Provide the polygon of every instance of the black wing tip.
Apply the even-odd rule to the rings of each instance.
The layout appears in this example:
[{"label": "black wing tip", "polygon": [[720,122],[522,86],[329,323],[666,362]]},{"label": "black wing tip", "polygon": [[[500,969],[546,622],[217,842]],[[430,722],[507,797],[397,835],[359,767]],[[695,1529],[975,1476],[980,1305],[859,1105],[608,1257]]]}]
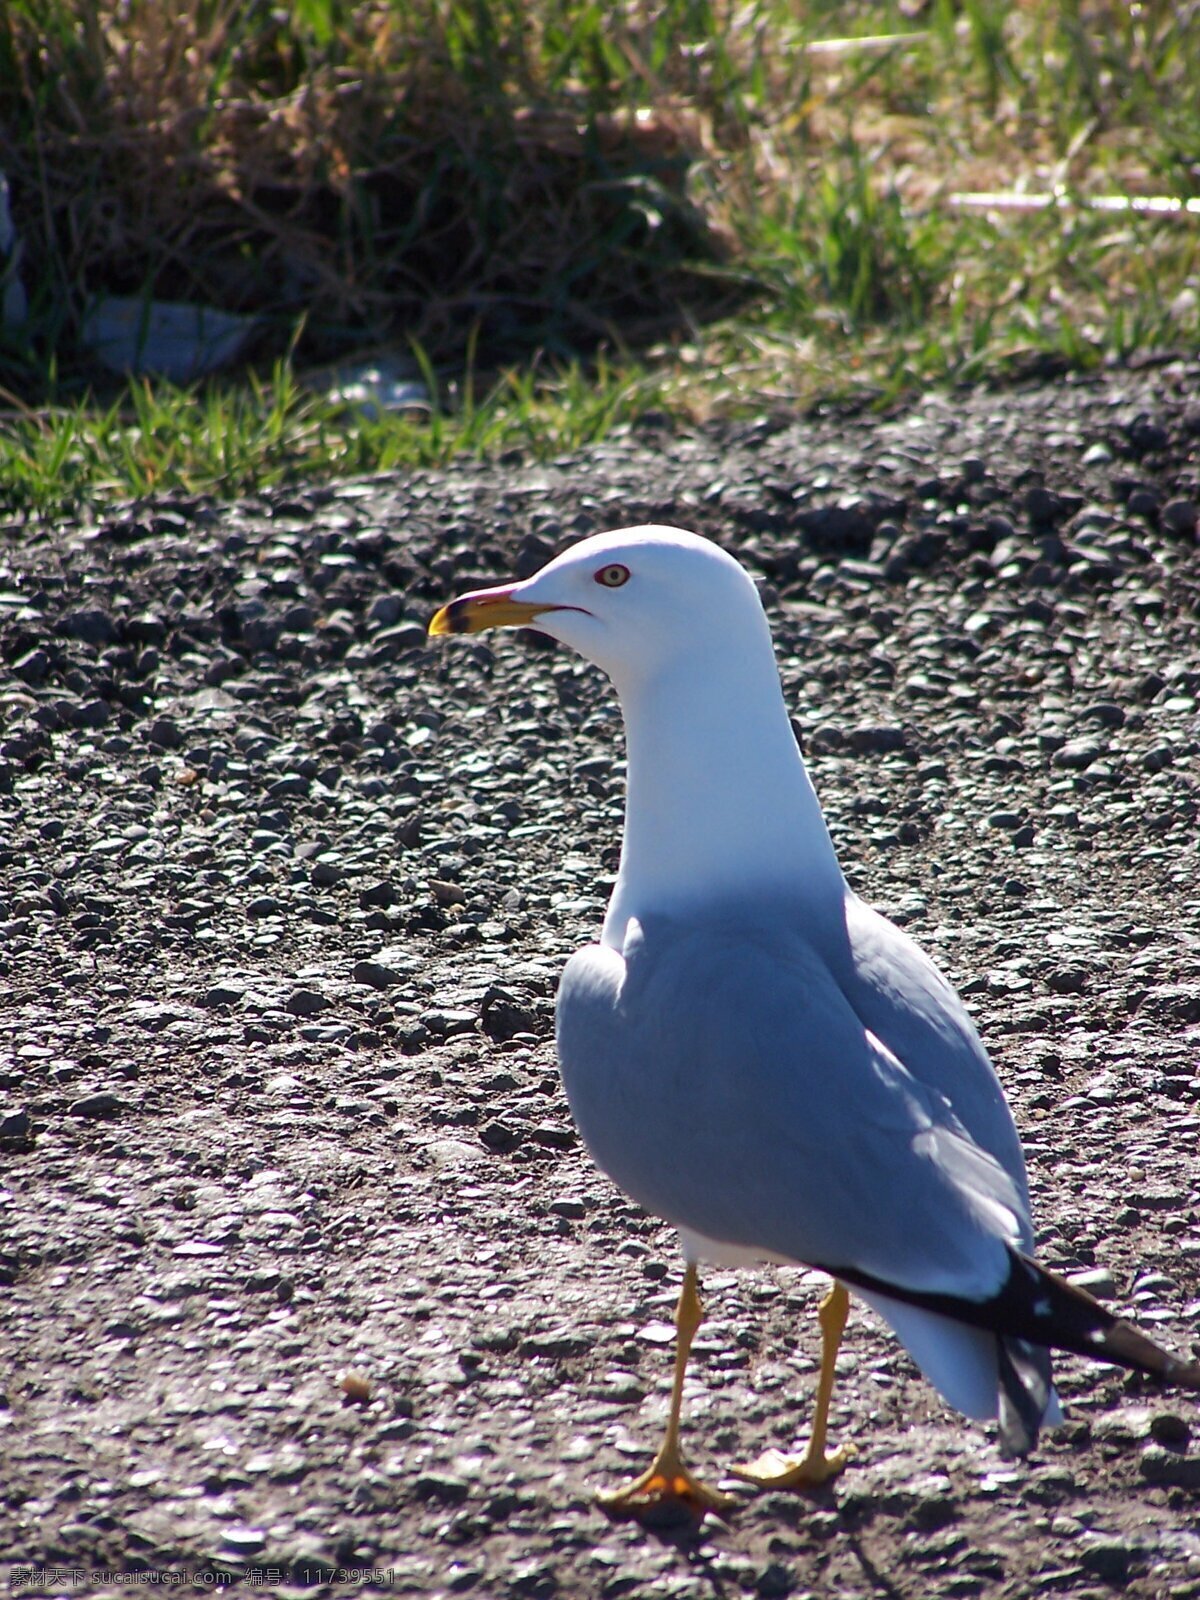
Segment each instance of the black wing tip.
[{"label": "black wing tip", "polygon": [[850,1270],[823,1268],[847,1282],[994,1333],[1002,1343],[1058,1349],[1147,1374],[1160,1382],[1200,1391],[1200,1364],[1174,1355],[1101,1304],[1093,1296],[1009,1246],[1010,1270],[1002,1286],[994,1295],[981,1301],[944,1293],[916,1291],[892,1285],[872,1275]]},{"label": "black wing tip", "polygon": [[1023,1340],[997,1336],[999,1446],[1003,1456],[1010,1458],[1027,1456],[1036,1445],[1051,1396],[1051,1361],[1049,1348]]}]

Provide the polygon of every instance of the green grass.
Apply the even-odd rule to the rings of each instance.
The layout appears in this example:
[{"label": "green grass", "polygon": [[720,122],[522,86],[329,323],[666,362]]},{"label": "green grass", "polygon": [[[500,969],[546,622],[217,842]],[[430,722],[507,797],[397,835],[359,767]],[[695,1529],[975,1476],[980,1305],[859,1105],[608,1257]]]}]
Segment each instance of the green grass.
[{"label": "green grass", "polygon": [[[654,408],[692,420],[853,396],[883,403],[911,388],[1200,346],[1200,220],[1089,211],[1087,198],[1113,194],[1194,197],[1200,189],[1200,8],[1189,0],[927,0],[926,6],[779,0],[609,0],[308,0],[289,8],[211,0],[12,0],[0,19],[0,166],[13,185],[31,319],[0,344],[0,508],[35,515],[180,487],[234,493],[293,478],[444,462],[460,451],[559,453]],[[264,326],[253,371],[190,391],[98,375],[78,337],[86,289],[182,299],[256,313]],[[309,367],[379,344],[415,348],[439,394],[429,417],[355,417],[304,387]],[[1063,194],[1062,207],[1030,212],[963,210],[955,193],[1016,189]],[[844,34],[896,36],[888,47],[836,52],[808,47]]]},{"label": "green grass", "polygon": [[466,384],[462,395],[439,397],[430,415],[368,417],[333,404],[299,385],[290,362],[280,361],[266,382],[251,372],[236,384],[212,385],[197,393],[161,382],[135,381],[109,407],[97,407],[88,396],[68,406],[23,409],[0,424],[0,515],[53,515],[118,501],[143,500],[170,490],[239,494],[301,479],[382,472],[405,466],[442,466],[459,454],[518,448],[541,457],[603,439],[613,428],[642,414],[658,395],[657,380],[646,373],[614,371],[603,360],[586,371],[576,364],[542,377],[534,369],[512,371],[490,384],[485,398],[477,404]]}]

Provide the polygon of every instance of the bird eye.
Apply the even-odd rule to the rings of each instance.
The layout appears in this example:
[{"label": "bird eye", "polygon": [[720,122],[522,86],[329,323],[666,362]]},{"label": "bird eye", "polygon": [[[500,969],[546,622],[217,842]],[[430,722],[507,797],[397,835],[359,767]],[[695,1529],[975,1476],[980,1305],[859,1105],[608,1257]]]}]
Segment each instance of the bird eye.
[{"label": "bird eye", "polygon": [[624,585],[630,577],[629,568],[616,562],[600,568],[594,575],[595,581],[603,586],[614,588]]}]

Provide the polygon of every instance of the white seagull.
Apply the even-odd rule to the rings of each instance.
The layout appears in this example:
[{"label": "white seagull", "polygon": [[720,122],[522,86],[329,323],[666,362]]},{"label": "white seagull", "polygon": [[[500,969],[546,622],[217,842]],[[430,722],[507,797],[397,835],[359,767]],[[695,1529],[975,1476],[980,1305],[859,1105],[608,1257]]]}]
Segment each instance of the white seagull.
[{"label": "white seagull", "polygon": [[1200,1389],[1200,1366],[1175,1358],[1036,1261],[1023,1151],[999,1081],[960,998],[919,946],[848,889],[788,718],[766,618],[750,575],[715,544],[682,529],[650,525],[588,537],[524,582],[463,595],[434,615],[431,636],[530,625],[572,647],[608,673],[620,698],[627,732],[628,794],[620,867],[599,940],[568,960],[557,997],[557,1047],[570,1107],[593,1158],[630,1197],[679,1229],[687,1266],[677,1312],[677,1355],[667,1434],[651,1466],[629,1486],[600,1498],[609,1511],[637,1516],[678,1501],[696,1515],[731,1504],[684,1465],[678,1436],[687,1351],[701,1319],[697,1264],[797,1263],[829,1273],[834,1285],[821,1307],[822,1356],[810,1445],[799,1460],[771,1451],[735,1474],[759,1485],[806,1488],[839,1473],[852,1450],[826,1451],[827,1414],[850,1288],[887,1321],[935,1389],[968,1418],[998,1420],[1000,1445],[1010,1455],[1029,1451],[1041,1425],[1059,1420],[1049,1350],[1063,1348]]}]

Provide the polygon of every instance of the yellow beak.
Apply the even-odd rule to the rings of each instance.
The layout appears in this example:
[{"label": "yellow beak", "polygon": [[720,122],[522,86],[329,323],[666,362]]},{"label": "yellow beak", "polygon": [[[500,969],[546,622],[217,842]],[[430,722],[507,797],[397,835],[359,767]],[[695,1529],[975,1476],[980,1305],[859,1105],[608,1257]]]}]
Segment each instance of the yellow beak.
[{"label": "yellow beak", "polygon": [[545,612],[564,608],[552,605],[532,603],[513,599],[511,588],[503,587],[473,592],[454,600],[436,612],[428,626],[428,635],[432,637],[477,632],[488,628],[530,626],[536,617]]}]

